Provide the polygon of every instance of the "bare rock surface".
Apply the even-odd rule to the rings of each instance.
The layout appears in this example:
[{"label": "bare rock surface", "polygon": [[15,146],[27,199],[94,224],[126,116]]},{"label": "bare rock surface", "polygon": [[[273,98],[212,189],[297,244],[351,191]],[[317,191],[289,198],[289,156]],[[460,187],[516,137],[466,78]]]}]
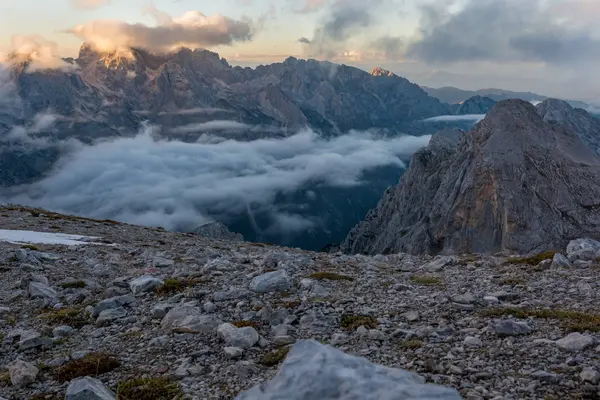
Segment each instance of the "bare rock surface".
[{"label": "bare rock surface", "polygon": [[[401,253],[372,256],[317,253],[252,243],[217,240],[191,234],[36,212],[20,207],[1,207],[0,222],[3,228],[75,234],[101,238],[101,244],[86,243],[74,246],[42,244],[30,245],[0,242],[0,394],[7,400],[38,398],[113,399],[119,386],[140,389],[150,381],[171,388],[174,399],[179,393],[186,400],[231,399],[261,390],[274,396],[286,381],[294,388],[310,379],[324,396],[334,396],[328,382],[338,380],[359,396],[365,389],[379,394],[410,393],[416,387],[441,391],[444,398],[498,399],[593,398],[599,394],[598,366],[600,362],[600,270],[598,260],[533,264],[521,256],[459,254],[447,259]],[[252,280],[275,271],[285,271],[290,286],[284,291],[250,291]],[[34,264],[36,279],[56,291],[53,304],[27,293]],[[9,367],[19,360],[35,368],[22,385],[12,383]],[[161,286],[133,295],[129,283],[142,276],[151,276],[165,283]],[[337,365],[353,379],[345,380],[331,366]],[[109,266],[103,274],[95,276],[96,265]],[[156,264],[156,256],[174,262]],[[409,384],[408,375],[423,377]],[[555,249],[568,256],[567,246]],[[319,362],[324,359],[333,361],[329,366]]]},{"label": "bare rock surface", "polygon": [[[416,254],[461,253],[491,253],[504,251],[523,254],[565,248],[569,240],[586,237],[599,239],[600,233],[600,158],[593,145],[577,130],[588,128],[550,121],[547,113],[541,116],[533,105],[520,99],[499,102],[470,133],[443,131],[433,136],[430,145],[413,155],[409,168],[397,187],[388,189],[377,207],[369,212],[365,219],[351,231],[341,247],[346,253],[385,254],[404,252]],[[561,112],[570,116],[574,111],[567,109]]]}]

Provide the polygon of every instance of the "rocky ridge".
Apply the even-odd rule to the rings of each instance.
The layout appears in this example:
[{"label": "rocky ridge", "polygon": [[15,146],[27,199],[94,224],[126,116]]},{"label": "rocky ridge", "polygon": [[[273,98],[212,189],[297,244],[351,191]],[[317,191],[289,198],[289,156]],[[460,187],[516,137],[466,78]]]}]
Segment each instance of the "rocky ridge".
[{"label": "rocky ridge", "polygon": [[[530,253],[563,248],[569,240],[584,236],[598,238],[600,234],[600,214],[597,201],[600,195],[600,158],[589,145],[598,139],[593,132],[579,123],[574,127],[572,121],[580,121],[579,113],[563,102],[547,101],[538,106],[543,115],[539,114],[534,106],[522,100],[507,100],[497,104],[470,133],[449,129],[435,135],[428,146],[413,155],[409,168],[397,186],[387,190],[377,207],[369,212],[364,220],[351,231],[342,246],[342,250],[349,253],[386,254],[399,252],[436,254],[441,253],[491,253],[503,251],[518,253]],[[555,103],[562,104],[563,114],[549,112]]]},{"label": "rocky ridge", "polygon": [[[337,399],[331,383],[343,375],[356,377],[342,382],[356,399],[378,390],[382,398],[398,398],[400,392],[409,397],[424,381],[406,371],[420,374],[427,382],[444,386],[420,387],[419,394],[431,398],[458,398],[452,387],[466,399],[595,398],[600,394],[600,315],[596,314],[600,296],[599,243],[589,239],[573,241],[559,253],[547,253],[531,257],[479,256],[415,256],[403,253],[373,256],[316,253],[251,243],[222,241],[201,236],[68,216],[20,207],[0,207],[0,222],[2,229],[77,234],[77,246],[10,243],[0,240],[0,378],[0,395],[10,400],[33,398],[101,399],[142,398],[152,389],[154,398],[225,399],[314,398],[315,392],[325,399]],[[437,139],[440,147],[453,145],[451,134],[446,141]],[[279,366],[294,343],[286,361]]]}]

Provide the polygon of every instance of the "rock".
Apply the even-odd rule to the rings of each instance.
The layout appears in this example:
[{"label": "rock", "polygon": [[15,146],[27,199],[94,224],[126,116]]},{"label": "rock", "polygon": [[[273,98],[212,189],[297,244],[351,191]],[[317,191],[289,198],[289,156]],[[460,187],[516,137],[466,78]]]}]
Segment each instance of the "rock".
[{"label": "rock", "polygon": [[123,318],[127,316],[127,311],[122,307],[117,308],[105,310],[101,312],[96,320],[96,325],[101,326],[109,325],[113,322],[119,319]]},{"label": "rock", "polygon": [[193,232],[205,237],[209,237],[214,239],[236,241],[243,241],[244,239],[241,234],[231,232],[226,225],[220,222],[213,222],[201,226],[193,230]]},{"label": "rock", "polygon": [[568,259],[563,255],[559,253],[556,253],[553,258],[551,266],[551,268],[571,268],[572,266]]},{"label": "rock", "polygon": [[283,346],[291,344],[295,342],[294,338],[288,335],[281,335],[277,336],[273,336],[273,343],[277,346]]},{"label": "rock", "polygon": [[[533,249],[539,252],[564,247],[566,238],[598,235],[596,201],[600,196],[600,157],[589,148],[578,131],[566,123],[557,123],[542,118],[535,107],[527,101],[512,99],[498,102],[469,133],[447,129],[434,134],[428,145],[413,155],[406,172],[397,186],[387,190],[375,209],[371,210],[362,222],[352,229],[340,247],[343,252],[351,254],[386,254],[403,252],[413,254],[464,254],[508,251],[525,255]],[[582,131],[593,137],[592,126],[598,126],[595,118],[587,114]],[[572,109],[565,111],[565,120],[578,118],[581,114]],[[506,215],[520,223],[508,228],[505,221]],[[559,169],[552,169],[557,160],[561,160]],[[511,199],[500,204],[498,199]],[[513,182],[528,182],[518,186]],[[556,210],[569,210],[568,214]]]},{"label": "rock", "polygon": [[223,291],[218,291],[213,294],[213,300],[216,302],[220,302],[224,301],[244,299],[250,295],[250,292],[244,289],[234,288],[230,288],[229,290]]},{"label": "rock", "polygon": [[169,329],[174,331],[178,331],[194,333],[213,333],[222,322],[214,315],[203,315],[200,310],[194,307],[184,305],[176,307],[169,311],[161,321],[161,327],[164,329]]},{"label": "rock", "polygon": [[414,322],[418,321],[420,317],[419,314],[419,313],[413,311],[409,311],[405,313],[401,316],[409,322]]},{"label": "rock", "polygon": [[157,304],[152,308],[151,313],[152,317],[156,319],[162,319],[169,311],[175,307],[175,305],[174,304],[166,303],[161,303]]},{"label": "rock", "polygon": [[291,288],[291,281],[286,271],[282,270],[278,270],[257,276],[251,282],[249,288],[253,291],[258,293],[279,292],[286,291]]},{"label": "rock", "polygon": [[218,336],[231,346],[243,349],[247,349],[255,345],[259,340],[258,332],[252,327],[248,327],[238,328],[229,323],[224,323],[219,326],[217,330]]},{"label": "rock", "polygon": [[472,347],[479,347],[483,346],[483,343],[481,339],[472,336],[468,336],[464,339],[464,343],[469,346]]},{"label": "rock", "polygon": [[91,312],[92,316],[97,317],[103,310],[113,309],[133,304],[135,302],[135,298],[131,295],[125,295],[123,296],[118,296],[103,300],[94,307]]},{"label": "rock", "polygon": [[371,363],[366,359],[345,354],[338,350],[311,340],[303,340],[297,342],[292,348],[277,375],[272,379],[238,395],[235,400],[268,400],[283,399],[306,400],[339,400],[342,392],[344,399],[434,399],[458,400],[462,397],[453,389],[435,385],[425,384],[423,378],[413,373],[399,369],[393,369]]},{"label": "rock", "polygon": [[566,250],[567,256],[582,250],[586,250],[588,249],[596,252],[600,251],[600,242],[592,239],[586,238],[581,238],[579,239],[571,240],[568,244]]},{"label": "rock", "polygon": [[560,376],[559,375],[544,371],[536,371],[531,374],[533,378],[541,381],[551,383],[555,383],[559,382],[560,378]]},{"label": "rock", "polygon": [[145,292],[149,292],[153,291],[164,284],[164,281],[155,277],[146,275],[147,276],[142,276],[135,279],[130,282],[130,288],[134,295],[137,295]]},{"label": "rock", "polygon": [[214,313],[216,310],[216,306],[214,303],[210,302],[207,302],[203,304],[203,310],[207,313]]},{"label": "rock", "polygon": [[452,296],[451,301],[455,303],[468,305],[476,302],[476,300],[475,296],[470,293],[465,293],[467,294],[461,295]]},{"label": "rock", "polygon": [[26,350],[39,347],[46,347],[51,345],[52,341],[48,338],[43,336],[39,333],[35,331],[26,331],[21,334],[20,338],[19,345],[20,350]]},{"label": "rock", "polygon": [[581,380],[584,382],[588,382],[594,385],[598,385],[600,382],[600,372],[598,372],[595,368],[591,367],[586,367],[581,371],[580,376]]},{"label": "rock", "polygon": [[456,257],[450,256],[438,256],[432,261],[424,266],[424,269],[430,272],[438,272],[442,270],[447,266],[455,265],[457,261]]},{"label": "rock", "polygon": [[14,386],[21,387],[26,386],[32,383],[36,380],[39,370],[32,364],[19,359],[9,365],[9,373],[11,382]]},{"label": "rock", "polygon": [[46,284],[38,282],[30,282],[28,289],[30,298],[41,298],[45,300],[56,301],[58,297],[57,292],[52,288]]},{"label": "rock", "polygon": [[65,396],[65,400],[115,400],[116,396],[113,392],[106,388],[100,380],[89,377],[85,377],[81,378],[78,378],[70,382],[67,388]]},{"label": "rock", "polygon": [[53,329],[53,336],[57,338],[62,338],[70,336],[74,331],[75,330],[71,326],[67,326],[63,325],[64,326],[59,326]]},{"label": "rock", "polygon": [[238,347],[224,347],[223,351],[228,358],[234,359],[242,357],[244,350]]},{"label": "rock", "polygon": [[580,351],[586,349],[594,344],[594,340],[591,336],[587,335],[583,335],[580,333],[576,332],[572,333],[565,337],[556,341],[556,344],[561,348],[568,351]]},{"label": "rock", "polygon": [[529,334],[534,331],[530,326],[525,323],[512,320],[500,320],[495,322],[492,326],[497,335],[502,336],[514,336],[525,335]]},{"label": "rock", "polygon": [[151,265],[156,268],[165,268],[170,267],[174,265],[174,260],[172,260],[161,257],[155,256],[157,257],[153,257],[151,261]]}]

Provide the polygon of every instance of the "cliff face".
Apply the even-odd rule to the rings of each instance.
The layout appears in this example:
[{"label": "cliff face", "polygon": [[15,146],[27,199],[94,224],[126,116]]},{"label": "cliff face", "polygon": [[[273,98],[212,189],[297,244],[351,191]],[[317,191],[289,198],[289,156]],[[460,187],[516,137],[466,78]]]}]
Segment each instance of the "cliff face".
[{"label": "cliff face", "polygon": [[[579,236],[600,237],[600,157],[565,124],[545,122],[532,104],[519,100],[507,100],[497,104],[469,134],[447,131],[435,135],[428,147],[416,153],[412,158],[410,167],[397,186],[388,190],[379,204],[365,219],[350,232],[342,247],[345,252],[371,254],[400,252],[437,254],[442,253],[495,252],[506,250],[523,253],[559,248],[569,240]],[[567,116],[572,116],[571,112],[565,111]]]}]

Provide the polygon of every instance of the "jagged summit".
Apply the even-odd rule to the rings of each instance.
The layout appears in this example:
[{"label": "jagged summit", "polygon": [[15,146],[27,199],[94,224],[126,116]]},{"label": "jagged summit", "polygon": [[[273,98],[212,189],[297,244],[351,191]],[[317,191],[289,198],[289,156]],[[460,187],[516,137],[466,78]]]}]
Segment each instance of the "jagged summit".
[{"label": "jagged summit", "polygon": [[[523,100],[500,101],[471,132],[451,142],[455,147],[446,147],[447,151],[435,151],[434,146],[440,139],[432,139],[430,145],[413,156],[408,170],[396,187],[387,191],[377,208],[371,211],[363,222],[353,229],[341,247],[347,252],[368,254],[397,252],[424,253],[457,253],[506,251],[524,253],[554,249],[565,245],[568,240],[581,236],[600,237],[600,157],[591,150],[578,134],[564,124],[546,122],[533,105]],[[568,118],[575,118],[575,114],[567,112]]]},{"label": "jagged summit", "polygon": [[375,67],[371,72],[371,75],[376,76],[395,76],[395,74],[388,70],[382,68],[378,66],[379,67]]}]

